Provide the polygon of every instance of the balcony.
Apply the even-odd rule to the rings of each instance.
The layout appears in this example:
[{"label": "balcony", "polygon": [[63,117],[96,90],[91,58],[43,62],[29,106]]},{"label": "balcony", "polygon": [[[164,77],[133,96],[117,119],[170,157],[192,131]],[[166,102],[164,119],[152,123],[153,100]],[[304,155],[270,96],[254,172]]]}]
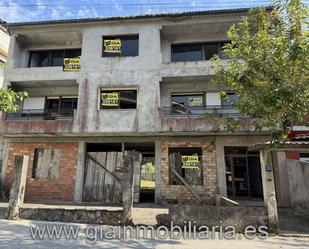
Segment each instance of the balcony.
[{"label": "balcony", "polygon": [[254,131],[254,119],[244,115],[240,113],[236,110],[229,106],[198,106],[192,107],[177,106],[161,107],[161,131],[164,132],[226,132],[225,123],[224,117],[230,117],[237,121],[239,125],[237,132],[250,132]]},{"label": "balcony", "polygon": [[241,114],[231,106],[229,105],[224,106],[218,105],[214,105],[212,106],[196,106],[192,107],[176,106],[162,107],[162,118],[177,117],[183,118],[186,117],[188,118],[193,117],[245,117]]},{"label": "balcony", "polygon": [[11,112],[6,114],[6,120],[62,120],[73,119],[74,114],[74,110],[72,109],[63,109],[58,111],[54,111],[41,109],[24,109],[16,112]]},{"label": "balcony", "polygon": [[33,134],[58,134],[71,133],[73,129],[74,120],[74,116],[75,110],[61,110],[56,112],[39,109],[35,109],[27,110],[29,109],[25,109],[12,113],[6,113],[6,118],[1,120],[0,125],[0,134],[13,135],[13,136]]}]

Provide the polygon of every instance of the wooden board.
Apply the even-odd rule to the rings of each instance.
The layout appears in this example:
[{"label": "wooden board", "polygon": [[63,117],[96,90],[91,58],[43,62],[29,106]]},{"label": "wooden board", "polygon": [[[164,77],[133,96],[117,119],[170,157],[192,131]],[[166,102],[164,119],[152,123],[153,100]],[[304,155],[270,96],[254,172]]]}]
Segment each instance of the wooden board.
[{"label": "wooden board", "polygon": [[122,198],[121,187],[121,183],[118,179],[122,179],[123,167],[123,161],[121,152],[88,152],[86,157],[86,161],[83,192],[83,201],[91,202],[114,203],[121,203]]}]

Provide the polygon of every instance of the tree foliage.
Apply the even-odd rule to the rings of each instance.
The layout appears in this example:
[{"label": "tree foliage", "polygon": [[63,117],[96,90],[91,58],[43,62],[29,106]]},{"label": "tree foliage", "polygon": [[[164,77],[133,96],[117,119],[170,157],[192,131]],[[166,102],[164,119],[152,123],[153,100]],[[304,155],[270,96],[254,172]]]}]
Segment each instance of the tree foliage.
[{"label": "tree foliage", "polygon": [[308,125],[309,113],[309,76],[308,11],[307,5],[298,0],[275,1],[274,7],[271,11],[261,8],[251,10],[248,16],[242,18],[240,22],[229,29],[227,35],[231,42],[224,45],[223,51],[230,59],[229,63],[225,63],[216,56],[214,60],[215,77],[214,81],[223,84],[230,90],[235,91],[239,98],[238,102],[232,104],[242,113],[256,118],[256,130],[267,126],[273,135],[272,144],[276,145],[286,138],[293,124],[303,124]]},{"label": "tree foliage", "polygon": [[26,92],[14,92],[14,91],[10,89],[6,89],[0,88],[0,111],[9,112],[13,112],[18,110],[19,108],[18,102],[28,95],[27,94]]}]

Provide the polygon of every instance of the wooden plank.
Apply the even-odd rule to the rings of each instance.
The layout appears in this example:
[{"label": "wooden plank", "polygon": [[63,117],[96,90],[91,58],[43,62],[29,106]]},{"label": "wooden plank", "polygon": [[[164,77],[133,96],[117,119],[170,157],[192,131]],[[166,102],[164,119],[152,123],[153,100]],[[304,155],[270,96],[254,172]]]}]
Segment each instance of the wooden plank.
[{"label": "wooden plank", "polygon": [[118,178],[117,175],[116,175],[109,170],[103,165],[95,159],[93,157],[89,156],[89,159],[95,163],[96,164],[97,164],[101,167],[112,177],[120,184],[121,184],[121,179]]}]

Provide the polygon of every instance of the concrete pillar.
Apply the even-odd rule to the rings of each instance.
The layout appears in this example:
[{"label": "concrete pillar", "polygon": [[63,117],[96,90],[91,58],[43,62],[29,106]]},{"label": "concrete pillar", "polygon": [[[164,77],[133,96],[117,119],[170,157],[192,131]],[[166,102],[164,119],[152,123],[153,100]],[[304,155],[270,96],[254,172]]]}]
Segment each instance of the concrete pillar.
[{"label": "concrete pillar", "polygon": [[227,196],[226,179],[226,169],[225,162],[224,143],[219,141],[221,140],[217,138],[216,139],[216,156],[217,172],[217,176],[218,194],[225,197]]},{"label": "concrete pillar", "polygon": [[78,150],[78,155],[76,169],[75,185],[74,192],[74,202],[82,202],[83,183],[84,179],[85,162],[86,148],[86,144],[84,141],[80,141],[79,143]]},{"label": "concrete pillar", "polygon": [[160,204],[161,202],[161,168],[162,156],[161,141],[155,141],[155,202],[156,204]]},{"label": "concrete pillar", "polygon": [[263,193],[264,199],[264,204],[266,208],[268,213],[269,227],[269,232],[271,233],[278,234],[279,230],[278,218],[277,205],[275,189],[274,176],[272,159],[272,155],[270,151],[265,149],[260,151],[261,172],[262,178]]},{"label": "concrete pillar", "polygon": [[133,206],[133,196],[134,192],[133,188],[134,184],[134,161],[139,160],[140,154],[137,152],[127,151],[125,154],[124,159],[123,170],[122,191],[122,202],[123,206],[122,221],[121,219],[122,225],[129,225],[133,224],[132,218]]},{"label": "concrete pillar", "polygon": [[8,219],[18,219],[19,217],[19,209],[23,203],[24,199],[25,189],[26,185],[27,173],[28,164],[29,160],[29,156],[15,156],[14,166],[13,171],[13,181],[12,186],[10,191],[9,208],[8,215]]},{"label": "concrete pillar", "polygon": [[1,168],[0,183],[3,184],[4,184],[4,182],[6,174],[8,158],[9,151],[10,145],[10,143],[5,141],[4,144],[2,156],[2,164]]}]

